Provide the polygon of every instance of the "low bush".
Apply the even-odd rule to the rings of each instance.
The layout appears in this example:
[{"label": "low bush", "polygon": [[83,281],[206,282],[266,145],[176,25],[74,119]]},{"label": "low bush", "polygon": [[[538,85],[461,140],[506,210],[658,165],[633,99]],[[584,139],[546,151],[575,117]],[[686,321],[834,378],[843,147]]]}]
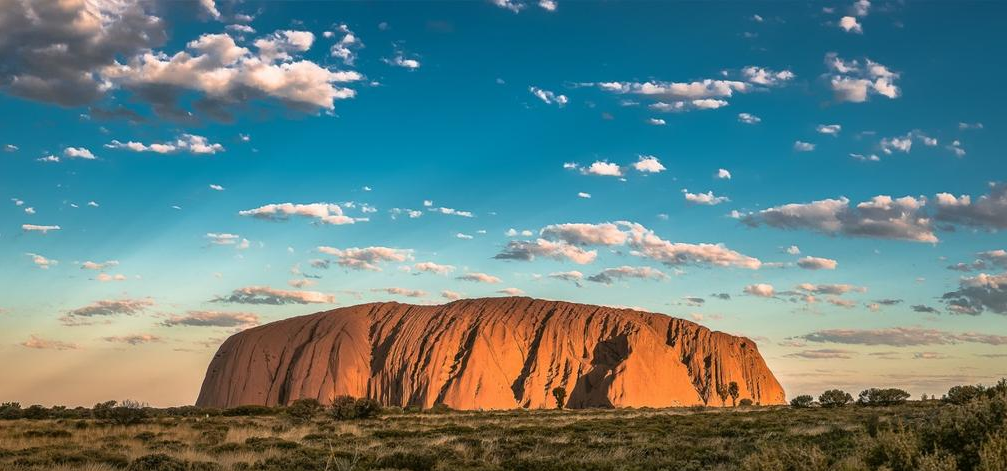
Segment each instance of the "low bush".
[{"label": "low bush", "polygon": [[322,406],[316,399],[310,398],[296,400],[284,409],[284,413],[293,423],[303,423],[311,421],[321,410]]},{"label": "low bush", "polygon": [[382,411],[381,404],[372,399],[362,398],[354,398],[350,396],[339,396],[334,399],[330,409],[330,414],[333,419],[338,420],[344,420],[367,419],[377,417]]},{"label": "low bush", "polygon": [[985,388],[980,385],[960,385],[950,388],[948,392],[943,399],[943,401],[953,404],[962,405],[985,394]]},{"label": "low bush", "polygon": [[236,416],[265,416],[277,414],[277,410],[271,407],[259,405],[242,405],[222,411],[222,415],[231,417]]},{"label": "low bush", "polygon": [[33,420],[43,420],[49,418],[50,415],[48,410],[44,406],[38,405],[32,405],[22,411],[21,412],[21,417],[26,419]]},{"label": "low bush", "polygon": [[28,430],[21,435],[26,438],[68,438],[72,437],[72,433],[63,429],[39,429],[35,430]]},{"label": "low bush", "polygon": [[904,403],[910,397],[909,393],[903,390],[895,388],[871,388],[861,392],[856,403],[867,406],[890,406]]},{"label": "low bush", "polygon": [[763,448],[743,459],[740,468],[745,471],[785,470],[790,471],[823,471],[827,469],[827,457],[816,447],[804,447],[785,444]]},{"label": "low bush", "polygon": [[811,407],[814,401],[813,397],[809,395],[800,395],[793,398],[790,402],[790,406],[797,408],[807,408]]},{"label": "low bush", "polygon": [[152,454],[139,457],[132,461],[126,469],[129,471],[189,471],[188,463],[184,461],[165,454]]},{"label": "low bush", "polygon": [[147,419],[150,415],[145,404],[129,400],[124,400],[121,404],[110,408],[106,413],[106,418],[113,423],[119,425],[129,425],[141,423]]},{"label": "low bush", "polygon": [[385,468],[418,471],[431,471],[437,463],[437,459],[431,455],[409,452],[396,452],[379,458],[375,463],[375,467],[379,469]]},{"label": "low bush", "polygon": [[14,420],[22,418],[22,412],[20,403],[14,402],[5,402],[0,405],[0,420]]}]

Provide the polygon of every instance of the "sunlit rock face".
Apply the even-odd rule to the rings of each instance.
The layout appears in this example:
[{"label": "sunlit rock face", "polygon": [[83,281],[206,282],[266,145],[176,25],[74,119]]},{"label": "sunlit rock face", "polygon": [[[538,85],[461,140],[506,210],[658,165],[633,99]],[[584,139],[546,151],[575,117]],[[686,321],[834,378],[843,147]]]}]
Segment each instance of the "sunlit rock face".
[{"label": "sunlit rock face", "polygon": [[443,305],[421,306],[391,302],[358,305],[275,322],[238,333],[226,340],[210,363],[196,405],[221,408],[252,404],[273,406],[311,397],[327,404],[336,396],[372,397],[386,405],[429,407],[439,403],[460,410],[555,407],[552,388],[563,387],[568,393],[567,407],[658,407],[700,405],[722,406],[716,386],[737,382],[741,398],[764,404],[784,404],[785,393],[750,339],[713,331],[687,320],[634,310],[516,297],[462,300]]}]

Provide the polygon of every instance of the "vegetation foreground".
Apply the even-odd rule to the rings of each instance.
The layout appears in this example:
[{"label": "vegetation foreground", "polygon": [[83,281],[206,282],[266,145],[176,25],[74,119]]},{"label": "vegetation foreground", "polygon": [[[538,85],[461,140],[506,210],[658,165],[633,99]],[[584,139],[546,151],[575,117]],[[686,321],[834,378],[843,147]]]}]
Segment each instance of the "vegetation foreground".
[{"label": "vegetation foreground", "polygon": [[944,398],[906,402],[903,394],[891,394],[892,390],[866,390],[856,402],[840,391],[825,392],[817,403],[808,396],[797,398],[792,406],[762,407],[747,405],[722,408],[588,410],[530,410],[487,412],[460,412],[437,408],[425,411],[379,407],[371,401],[343,398],[335,407],[323,408],[309,399],[284,408],[244,407],[222,411],[193,408],[149,409],[134,403],[100,404],[91,409],[25,408],[9,403],[0,406],[0,444],[0,470],[172,471],[263,470],[273,471],[328,470],[741,470],[954,470],[1007,471],[1007,382],[991,388],[969,386],[953,388]]}]

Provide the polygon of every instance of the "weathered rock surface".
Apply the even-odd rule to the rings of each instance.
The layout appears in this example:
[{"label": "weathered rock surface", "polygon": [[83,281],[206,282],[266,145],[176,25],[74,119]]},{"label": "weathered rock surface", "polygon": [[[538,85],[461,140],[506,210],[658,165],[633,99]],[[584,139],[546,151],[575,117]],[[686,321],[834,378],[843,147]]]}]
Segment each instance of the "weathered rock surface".
[{"label": "weathered rock surface", "polygon": [[657,407],[707,404],[720,406],[717,385],[739,384],[740,396],[762,404],[779,404],[785,401],[784,391],[761,357],[753,340],[710,330],[695,323],[659,314],[623,309],[519,297],[462,300],[438,306],[419,306],[392,302],[364,304],[275,322],[235,334],[225,341],[210,363],[196,405],[212,407],[286,404],[299,398],[314,398],[326,404],[339,395],[374,398],[387,405],[445,405],[458,409],[548,408],[556,406],[550,390],[560,385],[568,391],[568,407]]}]

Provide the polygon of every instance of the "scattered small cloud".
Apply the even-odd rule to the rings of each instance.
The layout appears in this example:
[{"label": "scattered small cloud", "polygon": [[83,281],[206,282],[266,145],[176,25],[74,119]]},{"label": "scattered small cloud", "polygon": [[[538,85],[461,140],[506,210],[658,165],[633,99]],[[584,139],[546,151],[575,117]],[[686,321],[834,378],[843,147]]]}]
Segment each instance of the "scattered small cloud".
[{"label": "scattered small cloud", "polygon": [[855,17],[851,16],[843,16],[838,23],[839,27],[848,33],[863,34],[862,26]]},{"label": "scattered small cloud", "polygon": [[229,295],[216,297],[210,302],[227,303],[276,305],[297,304],[331,304],[337,302],[334,295],[313,291],[284,290],[271,288],[267,286],[250,286],[236,289]]},{"label": "scattered small cloud", "polygon": [[836,53],[832,52],[825,55],[825,63],[830,71],[829,80],[836,101],[859,103],[867,101],[870,95],[880,95],[890,99],[899,98],[901,91],[895,83],[901,75],[890,70],[885,65],[864,58],[863,64],[857,60],[843,60]]},{"label": "scattered small cloud", "polygon": [[815,144],[801,141],[794,141],[793,149],[798,152],[809,152],[814,151],[816,146]]},{"label": "scattered small cloud", "polygon": [[816,331],[797,337],[808,342],[871,345],[906,346],[931,345],[949,345],[965,343],[973,343],[993,345],[1007,345],[1007,336],[972,332],[953,332],[936,329],[930,329],[915,327],[894,327],[879,329],[832,329]]},{"label": "scattered small cloud", "polygon": [[759,297],[765,297],[770,298],[775,296],[775,291],[774,287],[770,284],[761,283],[749,285],[744,288],[744,292],[751,295]]},{"label": "scattered small cloud", "polygon": [[400,249],[377,246],[361,248],[353,248],[341,249],[325,246],[321,246],[316,249],[322,253],[336,257],[336,263],[343,267],[356,270],[383,271],[378,264],[388,262],[403,262],[413,258],[411,249]]},{"label": "scattered small cloud", "polygon": [[667,279],[667,275],[659,270],[649,267],[643,266],[639,267],[627,266],[621,266],[613,268],[607,268],[596,274],[585,278],[589,281],[606,284],[611,284],[616,281],[620,281],[628,278],[656,280],[662,280]]},{"label": "scattered small cloud", "polygon": [[26,256],[31,258],[33,263],[40,269],[47,269],[58,264],[58,260],[50,259],[41,255],[33,253],[25,253]]},{"label": "scattered small cloud", "polygon": [[82,348],[78,345],[73,343],[56,340],[46,339],[33,334],[29,338],[29,339],[21,343],[23,347],[35,349],[43,349],[63,351],[68,350],[78,350]]},{"label": "scattered small cloud", "polygon": [[550,105],[554,104],[562,107],[567,104],[568,104],[569,100],[567,96],[559,94],[533,86],[529,87],[530,93],[545,103]]},{"label": "scattered small cloud", "polygon": [[419,272],[425,272],[440,275],[447,275],[454,271],[455,267],[451,265],[443,265],[432,262],[420,262],[413,265],[411,268]]},{"label": "scattered small cloud", "polygon": [[646,155],[640,155],[638,161],[632,165],[635,170],[645,173],[659,173],[667,169],[660,163],[657,157]]},{"label": "scattered small cloud", "polygon": [[96,301],[88,305],[69,311],[59,319],[63,324],[68,326],[87,325],[91,323],[98,318],[106,318],[124,315],[131,316],[143,312],[148,308],[154,305],[153,299],[147,298],[133,299],[127,298],[121,299],[109,299]]},{"label": "scattered small cloud", "polygon": [[456,278],[457,280],[491,284],[496,284],[502,282],[502,280],[495,276],[484,273],[476,272],[470,272],[457,277]]},{"label": "scattered small cloud", "polygon": [[205,310],[193,310],[181,315],[172,315],[161,324],[167,327],[181,326],[194,327],[206,327],[235,328],[244,329],[256,326],[260,323],[260,319],[257,314],[246,312],[232,312]]},{"label": "scattered small cloud", "polygon": [[818,125],[816,128],[817,132],[823,134],[835,136],[839,134],[841,130],[841,125],[837,124],[831,124],[827,125]]},{"label": "scattered small cloud", "polygon": [[729,198],[721,196],[715,196],[711,190],[705,193],[690,193],[687,189],[683,189],[682,192],[686,201],[693,204],[702,205],[717,205],[726,202],[730,202]]},{"label": "scattered small cloud", "polygon": [[387,288],[374,288],[370,290],[373,292],[383,292],[392,295],[410,297],[416,298],[423,297],[427,296],[427,292],[422,290],[410,289],[398,287],[391,287]]},{"label": "scattered small cloud", "polygon": [[23,231],[28,232],[39,232],[43,234],[46,234],[51,231],[56,231],[62,228],[58,225],[43,225],[27,224],[23,224],[21,227]]},{"label": "scattered small cloud", "polygon": [[224,145],[217,143],[211,143],[208,138],[201,136],[190,134],[182,134],[172,141],[157,143],[146,144],[134,141],[123,142],[114,140],[104,146],[107,148],[125,150],[136,152],[150,152],[160,154],[171,154],[184,152],[195,155],[210,155],[225,151]]},{"label": "scattered small cloud", "polygon": [[106,342],[113,343],[122,343],[134,346],[152,343],[159,343],[163,342],[163,338],[150,334],[129,334],[131,335],[115,336],[110,336],[101,338]]},{"label": "scattered small cloud", "polygon": [[278,204],[268,204],[254,209],[239,211],[238,215],[273,221],[285,221],[291,216],[297,216],[315,219],[321,223],[334,225],[353,224],[359,221],[366,221],[366,218],[354,218],[345,215],[339,204],[325,203],[297,204],[289,203],[280,203]]},{"label": "scattered small cloud", "polygon": [[815,350],[805,350],[784,355],[790,358],[813,359],[849,359],[857,353],[855,352],[842,349],[819,349]]},{"label": "scattered small cloud", "polygon": [[838,263],[836,260],[825,258],[807,256],[798,260],[797,265],[801,268],[813,270],[819,270],[823,269],[828,270],[833,270],[837,267]]},{"label": "scattered small cloud", "polygon": [[80,147],[66,147],[63,152],[64,157],[71,159],[96,160],[97,158],[91,151],[86,148]]}]

